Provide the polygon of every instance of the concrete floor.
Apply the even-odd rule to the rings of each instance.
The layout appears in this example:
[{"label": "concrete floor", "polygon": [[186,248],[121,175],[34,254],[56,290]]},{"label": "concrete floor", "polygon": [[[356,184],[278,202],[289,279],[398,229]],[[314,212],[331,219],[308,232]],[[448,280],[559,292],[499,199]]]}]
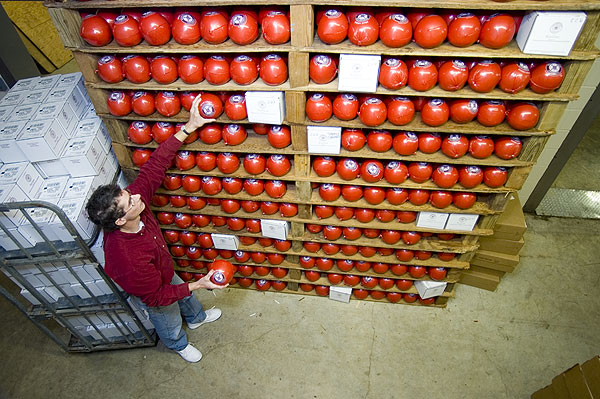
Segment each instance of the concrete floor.
[{"label": "concrete floor", "polygon": [[66,354],[4,300],[0,297],[0,357],[0,398],[162,398],[167,396],[237,398],[438,398],[524,398],[549,383],[555,375],[600,353],[600,232],[598,221],[527,216],[528,225],[521,263],[515,272],[505,277],[495,293],[458,285],[456,296],[445,309],[354,301],[346,305],[323,298],[229,289],[218,293],[202,292],[198,295],[206,307],[219,306],[224,312],[222,320],[189,333],[190,340],[202,350],[204,357],[199,364],[187,364],[175,354],[156,348],[147,348],[85,354]]}]

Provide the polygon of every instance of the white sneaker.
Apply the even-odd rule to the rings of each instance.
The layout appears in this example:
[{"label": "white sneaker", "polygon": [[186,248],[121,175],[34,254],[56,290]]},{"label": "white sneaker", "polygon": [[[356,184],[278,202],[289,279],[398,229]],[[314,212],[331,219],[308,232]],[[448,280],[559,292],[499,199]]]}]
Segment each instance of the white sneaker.
[{"label": "white sneaker", "polygon": [[188,328],[192,329],[196,329],[204,324],[213,322],[220,318],[222,312],[220,309],[216,308],[211,308],[205,312],[206,316],[206,318],[202,321],[198,323],[188,323]]},{"label": "white sneaker", "polygon": [[195,363],[200,361],[202,357],[202,353],[196,348],[190,344],[188,342],[188,344],[184,349],[180,351],[176,351],[182,358],[188,362]]}]

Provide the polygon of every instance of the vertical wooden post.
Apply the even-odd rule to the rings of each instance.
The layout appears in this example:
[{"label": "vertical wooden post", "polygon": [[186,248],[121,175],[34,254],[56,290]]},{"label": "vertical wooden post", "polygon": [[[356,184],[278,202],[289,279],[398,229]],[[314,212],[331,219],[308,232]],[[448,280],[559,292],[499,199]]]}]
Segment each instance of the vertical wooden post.
[{"label": "vertical wooden post", "polygon": [[309,67],[309,53],[293,51],[289,53],[288,62],[289,78],[290,88],[296,88],[306,86],[308,86],[309,82],[309,77],[308,73]]},{"label": "vertical wooden post", "polygon": [[301,91],[288,91],[285,93],[286,109],[286,118],[288,122],[293,123],[304,123],[305,119],[305,107],[306,97],[305,92]]},{"label": "vertical wooden post", "polygon": [[314,17],[313,6],[309,4],[290,5],[291,33],[291,43],[293,47],[299,48],[311,46],[313,42],[314,32]]},{"label": "vertical wooden post", "polygon": [[99,56],[81,52],[79,51],[73,51],[73,55],[82,73],[84,79],[86,83],[91,83],[102,82],[102,81],[95,72],[97,66],[97,62],[100,57]]},{"label": "vertical wooden post", "polygon": [[568,103],[564,102],[545,102],[540,111],[540,119],[537,126],[537,129],[542,130],[553,130],[555,129],[563,114],[567,107]]},{"label": "vertical wooden post", "polygon": [[517,159],[521,161],[528,162],[535,162],[538,158],[542,151],[550,136],[544,136],[540,137],[536,136],[522,139],[523,143],[522,150]]},{"label": "vertical wooden post", "polygon": [[73,49],[83,47],[86,45],[83,40],[79,35],[81,20],[78,10],[73,9],[53,8],[48,8],[49,14],[54,24],[65,47]]},{"label": "vertical wooden post", "polygon": [[307,130],[306,126],[295,124],[291,126],[292,144],[293,149],[297,151],[301,151],[306,152],[308,151],[307,136]]}]

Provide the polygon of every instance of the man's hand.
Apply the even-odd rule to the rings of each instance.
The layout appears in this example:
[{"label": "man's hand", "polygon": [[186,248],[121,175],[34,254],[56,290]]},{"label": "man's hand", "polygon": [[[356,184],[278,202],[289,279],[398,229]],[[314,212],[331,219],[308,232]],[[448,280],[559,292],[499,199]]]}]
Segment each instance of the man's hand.
[{"label": "man's hand", "polygon": [[[201,100],[201,94],[199,93],[195,98],[191,106],[190,111],[190,116],[188,121],[184,127],[187,132],[191,134],[194,131],[208,123],[215,121],[215,119],[206,119],[201,116],[198,106]],[[179,141],[183,142],[189,137],[181,130],[176,132],[175,136]]]},{"label": "man's hand", "polygon": [[210,280],[212,275],[215,273],[215,270],[210,270],[207,275],[196,281],[197,282],[188,283],[189,288],[190,292],[201,288],[210,289],[221,289],[225,288],[230,284],[223,285],[219,285],[215,284]]},{"label": "man's hand", "polygon": [[201,116],[198,105],[201,100],[201,94],[199,93],[194,100],[191,106],[190,111],[190,116],[188,121],[185,126],[186,130],[191,133],[193,131],[203,126],[208,123],[216,121],[213,119],[206,119]]}]

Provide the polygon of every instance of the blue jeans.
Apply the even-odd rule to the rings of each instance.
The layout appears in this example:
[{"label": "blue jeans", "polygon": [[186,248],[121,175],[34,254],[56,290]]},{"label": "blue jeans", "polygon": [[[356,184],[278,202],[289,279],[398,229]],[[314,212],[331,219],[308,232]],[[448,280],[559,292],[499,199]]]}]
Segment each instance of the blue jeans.
[{"label": "blue jeans", "polygon": [[[148,307],[137,297],[131,296],[138,306],[147,311],[152,322],[160,339],[167,348],[177,351],[183,350],[188,345],[187,336],[182,327],[182,315],[188,323],[198,323],[204,320],[206,316],[202,306],[193,293],[191,295],[172,304],[167,306],[153,307]],[[170,284],[175,285],[184,283],[184,281],[175,273]]]}]

